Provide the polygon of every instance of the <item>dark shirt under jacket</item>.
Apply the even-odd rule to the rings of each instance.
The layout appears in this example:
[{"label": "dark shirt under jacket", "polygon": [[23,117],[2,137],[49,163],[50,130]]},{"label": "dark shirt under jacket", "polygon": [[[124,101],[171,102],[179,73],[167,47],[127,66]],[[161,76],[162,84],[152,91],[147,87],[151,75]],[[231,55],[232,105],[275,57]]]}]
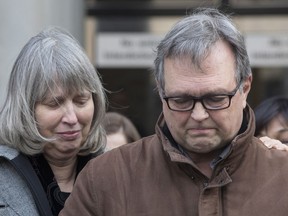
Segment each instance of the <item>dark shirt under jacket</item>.
[{"label": "dark shirt under jacket", "polygon": [[[40,180],[45,192],[54,216],[57,216],[64,206],[64,204],[70,193],[64,192],[61,191],[54,177],[54,175],[47,161],[44,157],[43,154],[40,154],[35,156],[29,157],[29,159],[37,175]],[[93,158],[94,155],[91,154],[87,156],[78,156],[78,162],[76,172],[76,177],[89,160]]]}]

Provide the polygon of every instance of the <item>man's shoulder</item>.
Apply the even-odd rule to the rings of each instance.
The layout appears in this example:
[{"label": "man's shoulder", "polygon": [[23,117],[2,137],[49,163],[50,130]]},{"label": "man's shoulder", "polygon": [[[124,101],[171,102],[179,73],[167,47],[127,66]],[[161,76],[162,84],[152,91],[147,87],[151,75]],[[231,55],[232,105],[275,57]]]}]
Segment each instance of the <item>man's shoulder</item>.
[{"label": "man's shoulder", "polygon": [[126,144],[120,147],[111,150],[102,154],[91,160],[88,164],[91,170],[94,170],[94,172],[106,173],[112,172],[120,174],[116,171],[121,169],[121,172],[126,171],[124,172],[130,173],[144,166],[148,166],[151,161],[152,157],[158,157],[161,155],[161,151],[163,150],[161,145],[157,139],[156,135],[150,135],[152,136],[145,137],[133,143]]},{"label": "man's shoulder", "polygon": [[255,142],[257,151],[257,156],[255,155],[256,158],[260,158],[258,159],[262,161],[261,162],[260,164],[265,164],[265,166],[278,167],[279,169],[282,167],[285,169],[287,169],[288,165],[288,151],[287,151],[271,148],[266,147],[261,141]]},{"label": "man's shoulder", "polygon": [[156,135],[152,135],[143,138],[132,143],[129,143],[108,151],[98,156],[97,158],[93,159],[94,160],[98,162],[108,160],[113,160],[117,159],[119,163],[120,159],[125,161],[129,160],[133,160],[136,156],[140,156],[146,154],[151,154],[154,149],[160,147],[159,142],[160,141],[157,141]]}]

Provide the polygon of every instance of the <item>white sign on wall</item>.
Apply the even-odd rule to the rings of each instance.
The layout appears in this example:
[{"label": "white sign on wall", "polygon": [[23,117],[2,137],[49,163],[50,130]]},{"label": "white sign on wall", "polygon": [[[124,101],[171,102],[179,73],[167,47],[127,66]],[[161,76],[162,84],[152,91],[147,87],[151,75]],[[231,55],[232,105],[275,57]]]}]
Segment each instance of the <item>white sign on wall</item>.
[{"label": "white sign on wall", "polygon": [[[96,66],[102,68],[146,68],[152,66],[155,58],[155,50],[159,42],[163,37],[163,35],[157,35],[149,33],[126,33],[111,32],[107,33],[100,33],[96,35],[96,41],[95,45],[96,55]],[[288,34],[281,33],[277,34],[257,33],[253,34],[247,34],[245,37],[248,54],[250,61],[252,67],[283,67],[288,66]]]},{"label": "white sign on wall", "polygon": [[247,48],[248,53],[250,60],[251,66],[256,67],[283,67],[288,66],[288,33],[284,34],[269,34],[259,33],[257,34],[249,34],[245,37]]},{"label": "white sign on wall", "polygon": [[96,41],[95,45],[96,55],[96,66],[103,68],[131,68],[135,67],[139,68],[152,66],[155,58],[155,50],[159,42],[162,38],[162,35],[156,35],[148,33],[120,33],[100,33],[96,35]]}]

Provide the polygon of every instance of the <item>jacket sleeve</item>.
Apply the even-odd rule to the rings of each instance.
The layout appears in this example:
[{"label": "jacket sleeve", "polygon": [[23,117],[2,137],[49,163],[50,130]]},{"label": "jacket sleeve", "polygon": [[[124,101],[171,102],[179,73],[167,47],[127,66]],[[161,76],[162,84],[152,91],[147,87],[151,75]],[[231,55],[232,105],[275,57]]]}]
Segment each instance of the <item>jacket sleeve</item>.
[{"label": "jacket sleeve", "polygon": [[96,194],[92,187],[94,187],[93,182],[97,181],[97,179],[93,178],[93,167],[91,162],[88,162],[88,163],[79,174],[77,178],[72,192],[66,201],[63,209],[60,213],[59,216],[77,216],[81,215],[90,216],[100,216],[100,215],[97,211],[97,205]]}]

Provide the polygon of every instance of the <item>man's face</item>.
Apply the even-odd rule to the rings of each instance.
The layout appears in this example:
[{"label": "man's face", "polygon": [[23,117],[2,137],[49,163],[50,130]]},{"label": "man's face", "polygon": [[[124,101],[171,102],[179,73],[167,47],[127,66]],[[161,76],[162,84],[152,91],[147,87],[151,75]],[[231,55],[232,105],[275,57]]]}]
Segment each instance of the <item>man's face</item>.
[{"label": "man's face", "polygon": [[[181,112],[169,110],[166,101],[162,100],[164,116],[170,131],[173,137],[177,143],[192,153],[208,153],[219,149],[227,144],[235,137],[241,126],[243,115],[243,110],[246,105],[246,100],[250,87],[252,78],[251,77],[243,82],[243,92],[237,91],[234,97],[232,97],[230,107],[222,110],[206,110],[200,102],[196,102],[194,109],[190,111]],[[194,66],[188,57],[173,59],[169,58],[165,59],[164,65],[165,97],[180,96],[191,96],[200,97],[206,95],[226,94],[230,93],[236,88],[237,84],[235,78],[235,60],[234,55],[229,45],[222,41],[220,41],[215,44],[210,53],[201,64],[201,69]]]}]

